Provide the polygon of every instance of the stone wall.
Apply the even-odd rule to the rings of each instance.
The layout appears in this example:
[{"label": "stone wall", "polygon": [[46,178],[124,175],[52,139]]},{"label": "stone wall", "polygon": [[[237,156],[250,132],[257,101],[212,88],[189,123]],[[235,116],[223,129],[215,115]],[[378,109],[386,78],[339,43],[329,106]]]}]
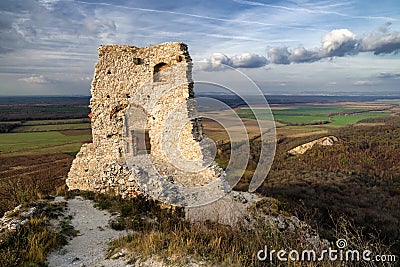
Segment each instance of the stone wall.
[{"label": "stone wall", "polygon": [[[221,171],[214,164],[191,174],[179,167],[179,162],[186,167],[188,162],[197,166],[204,166],[204,155],[201,143],[203,138],[201,121],[195,118],[195,103],[190,101],[194,96],[191,72],[191,59],[186,45],[182,43],[166,43],[144,48],[115,45],[101,46],[98,50],[99,59],[96,65],[91,90],[92,97],[90,101],[93,143],[83,145],[72,164],[67,181],[68,188],[104,192],[111,191],[124,196],[134,195],[141,191],[134,176],[149,173],[141,155],[147,149],[148,155],[159,174],[169,181],[187,186],[195,186],[207,184],[220,175]],[[135,165],[136,173],[132,173],[131,165]]]}]

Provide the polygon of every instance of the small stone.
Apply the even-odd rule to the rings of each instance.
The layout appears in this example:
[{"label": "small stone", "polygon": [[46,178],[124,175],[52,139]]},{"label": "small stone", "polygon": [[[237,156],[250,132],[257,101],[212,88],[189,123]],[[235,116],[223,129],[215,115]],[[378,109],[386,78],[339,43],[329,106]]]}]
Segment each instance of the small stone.
[{"label": "small stone", "polygon": [[122,250],[114,254],[109,258],[112,259],[117,259],[125,256],[126,255],[126,251],[127,250],[123,249]]}]

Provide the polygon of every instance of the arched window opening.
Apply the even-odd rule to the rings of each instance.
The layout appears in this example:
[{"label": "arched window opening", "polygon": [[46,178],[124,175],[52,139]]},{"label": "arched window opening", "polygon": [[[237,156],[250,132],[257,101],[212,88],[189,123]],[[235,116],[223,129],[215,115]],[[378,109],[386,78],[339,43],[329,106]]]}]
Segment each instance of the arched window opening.
[{"label": "arched window opening", "polygon": [[161,63],[159,63],[154,66],[153,77],[153,81],[156,82],[165,82],[168,80],[165,74],[165,70],[170,66],[162,61]]}]

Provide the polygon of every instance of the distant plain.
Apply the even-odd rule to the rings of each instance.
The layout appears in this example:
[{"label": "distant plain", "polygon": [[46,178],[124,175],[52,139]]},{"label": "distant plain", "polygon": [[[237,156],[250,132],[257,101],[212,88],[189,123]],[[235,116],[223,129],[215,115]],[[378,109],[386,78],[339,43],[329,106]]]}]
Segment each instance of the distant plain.
[{"label": "distant plain", "polygon": [[[332,219],[343,215],[351,217],[357,225],[366,229],[367,233],[379,231],[386,244],[394,246],[394,251],[399,251],[400,230],[400,100],[362,97],[355,100],[351,97],[344,98],[279,96],[268,100],[275,120],[277,148],[275,159],[268,177],[258,191],[260,194],[277,198],[288,212],[306,220],[320,231],[323,237],[332,237]],[[72,161],[83,143],[91,142],[91,135],[88,102],[88,98],[65,98],[37,97],[33,98],[0,99],[0,214],[20,203],[32,201],[45,195],[56,192],[57,188],[65,186],[65,180]],[[245,190],[257,164],[260,145],[260,130],[254,114],[268,114],[257,119],[268,122],[272,126],[268,109],[264,106],[256,105],[253,111],[237,99],[230,97],[223,100],[240,116],[250,140],[250,157],[247,170],[235,189]],[[230,148],[228,132],[233,129],[224,129],[224,125],[235,121],[234,115],[225,110],[211,110],[202,118],[205,134],[216,142],[218,149],[216,161],[224,167],[229,160]],[[286,152],[293,147],[326,135],[336,135],[339,139],[339,143],[331,147],[315,147],[301,157],[290,157]]]}]

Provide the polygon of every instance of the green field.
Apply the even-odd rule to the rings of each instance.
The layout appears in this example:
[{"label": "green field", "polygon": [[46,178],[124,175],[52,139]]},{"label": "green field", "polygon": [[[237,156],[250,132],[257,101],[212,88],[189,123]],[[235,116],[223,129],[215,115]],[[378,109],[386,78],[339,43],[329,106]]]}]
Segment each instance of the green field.
[{"label": "green field", "polygon": [[11,133],[15,133],[36,132],[43,132],[54,131],[71,130],[86,129],[90,129],[91,127],[90,123],[71,123],[69,124],[62,124],[34,125],[30,125],[22,124],[22,126],[19,126],[15,128],[10,131]]},{"label": "green field", "polygon": [[310,115],[307,116],[303,115],[299,116],[291,115],[274,115],[274,119],[282,123],[291,124],[310,124],[319,122],[324,121],[322,122],[326,122],[330,119],[326,116]]},{"label": "green field", "polygon": [[73,153],[79,151],[82,143],[91,139],[91,135],[86,135],[68,136],[58,132],[30,132],[26,133],[14,133],[0,134],[0,156],[11,156],[32,154],[53,153],[57,152],[66,153]]},{"label": "green field", "polygon": [[331,123],[327,124],[330,126],[343,126],[351,124],[354,124],[364,119],[379,118],[388,116],[388,114],[382,113],[377,113],[369,112],[369,113],[361,115],[340,116],[334,116]]},{"label": "green field", "polygon": [[288,108],[276,110],[273,110],[273,114],[276,115],[282,115],[305,116],[317,116],[321,115],[328,116],[329,114],[336,113],[346,113],[352,112],[350,113],[359,112],[365,112],[371,110],[376,110],[376,108],[372,109],[372,108],[367,109],[363,108],[358,108],[339,106],[318,106],[306,107],[301,106],[303,107]]},{"label": "green field", "polygon": [[[327,126],[331,126],[335,127],[340,126],[344,126],[350,124],[354,124],[363,119],[374,118],[388,116],[388,114],[384,112],[377,112],[378,108],[363,108],[355,107],[333,106],[325,107],[327,106],[314,106],[312,107],[299,107],[279,109],[272,110],[275,121],[290,125],[302,125],[323,123]],[[238,110],[239,117],[246,118],[255,119],[255,116],[251,110],[247,108],[242,108]],[[263,116],[258,116],[259,119],[268,119],[268,115]]]},{"label": "green field", "polygon": [[21,124],[25,126],[44,125],[50,125],[69,124],[73,124],[90,123],[90,118],[83,118],[81,119],[64,119],[46,120],[35,120],[23,122]]},{"label": "green field", "polygon": [[82,143],[90,141],[92,137],[90,133],[90,118],[81,118],[79,119],[63,119],[41,120],[16,121],[10,122],[0,122],[0,126],[4,132],[0,134],[0,156],[13,156],[39,154],[62,153],[74,154],[79,151]]}]

